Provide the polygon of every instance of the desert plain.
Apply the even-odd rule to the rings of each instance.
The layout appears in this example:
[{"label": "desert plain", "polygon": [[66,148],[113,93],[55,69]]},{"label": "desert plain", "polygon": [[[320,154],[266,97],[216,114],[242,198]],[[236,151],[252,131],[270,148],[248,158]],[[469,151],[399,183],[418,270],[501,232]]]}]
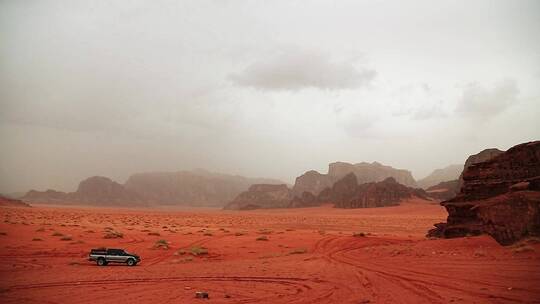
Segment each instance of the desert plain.
[{"label": "desert plain", "polygon": [[[540,303],[540,243],[535,239],[527,239],[511,246],[502,246],[488,236],[447,239],[429,239],[424,236],[434,223],[445,221],[447,213],[439,204],[412,198],[394,207],[357,209],[336,209],[329,205],[311,208],[235,211],[212,209],[138,209],[43,206],[28,208],[0,207],[0,285],[0,297],[2,303],[306,303]],[[121,248],[141,256],[142,262],[133,268],[119,263],[101,267],[87,260],[90,249],[99,247]],[[195,299],[195,291],[207,291],[210,299]]]}]

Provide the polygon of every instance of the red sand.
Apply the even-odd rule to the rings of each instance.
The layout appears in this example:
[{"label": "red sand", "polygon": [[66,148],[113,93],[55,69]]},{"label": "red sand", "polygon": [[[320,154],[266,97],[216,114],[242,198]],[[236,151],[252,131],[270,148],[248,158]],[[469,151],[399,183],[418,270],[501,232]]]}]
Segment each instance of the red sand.
[{"label": "red sand", "polygon": [[[540,302],[540,244],[503,247],[487,236],[445,240],[426,240],[423,235],[435,223],[445,219],[446,213],[439,205],[422,202],[409,202],[397,207],[343,210],[327,207],[285,210],[266,210],[243,212],[210,210],[184,211],[41,207],[27,208],[0,208],[1,221],[0,226],[0,298],[2,303],[195,303],[205,301],[216,303],[489,303]],[[143,262],[135,268],[117,264],[101,268],[86,260],[89,249],[101,246],[122,248],[141,255]],[[210,254],[194,257],[189,254],[175,254],[180,248],[188,248],[195,245],[207,247]],[[106,226],[123,233],[123,238],[103,239]],[[169,240],[170,249],[151,249],[158,239]],[[201,290],[209,292],[210,300],[194,299],[194,293]],[[71,236],[71,240],[61,240],[62,236],[53,236],[54,231]],[[353,232],[369,233],[368,237],[352,237]],[[269,241],[256,241],[262,235],[266,235]],[[159,236],[148,235],[148,232],[159,232]]]}]

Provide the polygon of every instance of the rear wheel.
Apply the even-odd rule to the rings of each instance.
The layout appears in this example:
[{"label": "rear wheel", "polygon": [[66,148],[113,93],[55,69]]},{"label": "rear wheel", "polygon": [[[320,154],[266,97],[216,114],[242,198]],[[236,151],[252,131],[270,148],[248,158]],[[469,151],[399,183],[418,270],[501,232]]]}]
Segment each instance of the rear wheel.
[{"label": "rear wheel", "polygon": [[97,261],[97,265],[100,266],[106,266],[107,264],[106,260],[103,258],[98,258]]},{"label": "rear wheel", "polygon": [[136,264],[135,260],[131,258],[127,260],[126,263],[128,266],[135,266]]}]

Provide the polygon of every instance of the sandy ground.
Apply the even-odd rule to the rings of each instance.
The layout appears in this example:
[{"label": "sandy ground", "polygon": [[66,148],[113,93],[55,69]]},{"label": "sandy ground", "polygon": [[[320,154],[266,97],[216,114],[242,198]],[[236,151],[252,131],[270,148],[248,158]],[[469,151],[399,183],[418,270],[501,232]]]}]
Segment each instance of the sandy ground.
[{"label": "sandy ground", "polygon": [[[447,214],[440,206],[412,200],[397,207],[345,210],[324,207],[288,210],[265,210],[242,212],[211,210],[192,210],[188,211],[42,207],[26,208],[0,208],[0,299],[1,303],[327,303],[504,303],[540,302],[540,244],[531,242],[504,248],[488,237],[476,237],[447,240],[428,240],[423,235],[433,224],[444,220]],[[143,262],[133,268],[120,264],[100,267],[86,260],[89,250],[100,246],[122,248],[140,255]],[[209,291],[210,300],[194,299],[195,291]],[[167,240],[169,249],[153,249],[157,240]],[[195,256],[190,250],[194,247],[205,247],[209,253]],[[121,238],[103,238],[110,230],[124,234]],[[368,236],[352,236],[361,231]]]}]

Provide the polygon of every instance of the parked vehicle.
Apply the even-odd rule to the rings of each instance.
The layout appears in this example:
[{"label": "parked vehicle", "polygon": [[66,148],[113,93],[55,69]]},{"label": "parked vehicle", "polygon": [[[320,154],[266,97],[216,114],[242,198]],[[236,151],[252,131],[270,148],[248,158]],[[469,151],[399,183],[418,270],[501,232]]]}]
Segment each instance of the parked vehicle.
[{"label": "parked vehicle", "polygon": [[138,255],[129,253],[122,249],[114,249],[100,248],[98,249],[91,249],[89,256],[89,261],[95,261],[98,266],[105,266],[109,263],[124,263],[130,266],[134,266],[141,261],[140,257]]}]

